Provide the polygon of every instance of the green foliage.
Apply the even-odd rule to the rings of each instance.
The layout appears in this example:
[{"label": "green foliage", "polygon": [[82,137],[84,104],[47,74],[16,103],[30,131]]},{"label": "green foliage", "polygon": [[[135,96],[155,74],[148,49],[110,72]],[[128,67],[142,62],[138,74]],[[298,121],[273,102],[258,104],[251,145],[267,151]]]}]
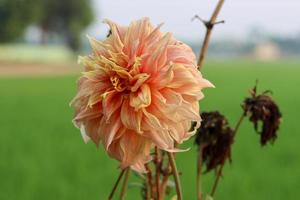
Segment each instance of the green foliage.
[{"label": "green foliage", "polygon": [[[90,0],[0,0],[0,42],[10,42],[20,38],[23,34],[25,29],[31,24],[36,24],[41,28],[43,35],[41,36],[46,36],[47,34],[56,33],[63,37],[68,46],[73,50],[77,50],[80,46],[80,35],[83,29],[87,27],[94,18]],[[46,37],[42,37],[42,42],[46,43]]]},{"label": "green foliage", "polygon": [[9,42],[13,41],[21,37],[26,27],[35,20],[39,14],[39,7],[37,3],[36,5],[36,0],[0,0],[0,27],[1,25],[0,32],[0,43]]}]

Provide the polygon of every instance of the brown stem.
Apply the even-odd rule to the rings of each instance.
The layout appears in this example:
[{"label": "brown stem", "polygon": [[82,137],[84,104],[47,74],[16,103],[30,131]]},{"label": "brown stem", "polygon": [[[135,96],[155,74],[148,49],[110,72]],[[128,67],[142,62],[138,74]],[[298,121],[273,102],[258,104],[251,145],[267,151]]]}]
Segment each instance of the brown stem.
[{"label": "brown stem", "polygon": [[[211,191],[210,196],[213,197],[217,188],[220,178],[222,175],[223,168],[225,164],[226,161],[224,161],[224,162],[220,167],[218,170],[213,186],[213,187]],[[246,115],[245,110],[239,119],[237,123],[233,132],[233,136],[234,138],[242,122]]]},{"label": "brown stem", "polygon": [[210,196],[213,197],[217,188],[221,175],[222,177],[222,172],[224,165],[225,164],[221,165],[219,169],[218,170],[215,181],[214,182],[213,187],[211,191]]},{"label": "brown stem", "polygon": [[148,199],[154,198],[153,187],[152,178],[152,174],[151,170],[148,165],[149,164],[145,164],[145,167],[147,171],[147,199],[149,195],[151,197]]},{"label": "brown stem", "polygon": [[146,190],[146,200],[151,200],[151,188],[149,184],[147,182],[146,187],[147,187]]},{"label": "brown stem", "polygon": [[160,193],[160,199],[164,199],[164,196],[168,185],[168,181],[169,177],[171,174],[172,170],[170,164],[170,162],[168,162],[168,163],[165,169],[164,168],[162,183],[161,182]]},{"label": "brown stem", "polygon": [[160,155],[160,151],[156,146],[155,148],[155,159],[156,171],[156,175],[155,180],[157,200],[160,200],[160,173],[161,167],[160,162],[161,164]]},{"label": "brown stem", "polygon": [[173,153],[169,152],[167,152],[172,170],[175,182],[177,196],[177,200],[183,200],[181,186],[179,175],[176,165]]},{"label": "brown stem", "polygon": [[239,119],[235,127],[233,134],[235,136],[242,122],[246,115],[246,114],[245,110]]},{"label": "brown stem", "polygon": [[202,155],[204,147],[204,145],[200,145],[199,148],[198,152],[197,165],[197,177],[196,181],[197,197],[198,200],[202,200],[203,195],[202,194],[202,185],[201,181],[202,169],[202,164],[203,160],[202,159]]},{"label": "brown stem", "polygon": [[124,200],[125,198],[127,189],[128,183],[130,172],[130,168],[127,168],[126,171],[124,181],[122,187],[121,193],[120,196],[120,200]]},{"label": "brown stem", "polygon": [[202,44],[198,61],[197,65],[199,70],[202,68],[205,56],[206,56],[209,44],[209,42],[214,25],[221,23],[224,23],[224,21],[216,22],[217,17],[222,7],[225,0],[219,0],[219,1],[209,21],[205,21],[200,18],[197,16],[194,17],[197,18],[201,20],[204,24],[206,28],[206,32],[204,40]]},{"label": "brown stem", "polygon": [[163,177],[162,183],[160,189],[160,199],[164,199],[164,197],[167,187],[168,183],[169,175],[167,175]]},{"label": "brown stem", "polygon": [[108,200],[112,200],[114,194],[117,188],[117,186],[118,186],[121,179],[126,169],[123,169],[119,175],[115,184],[114,185],[112,190],[108,198]]}]

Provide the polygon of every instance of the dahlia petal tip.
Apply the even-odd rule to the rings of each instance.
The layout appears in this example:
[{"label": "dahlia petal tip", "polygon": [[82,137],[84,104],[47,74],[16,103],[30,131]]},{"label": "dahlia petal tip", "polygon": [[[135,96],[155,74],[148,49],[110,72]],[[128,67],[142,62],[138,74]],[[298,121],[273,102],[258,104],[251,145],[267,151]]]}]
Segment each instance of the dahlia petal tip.
[{"label": "dahlia petal tip", "polygon": [[205,87],[214,88],[215,88],[215,85],[214,85],[209,81],[207,79],[203,79],[203,80]]},{"label": "dahlia petal tip", "polygon": [[86,131],[84,125],[81,125],[80,130],[82,137],[85,143],[87,143],[90,139],[90,138],[86,133]]},{"label": "dahlia petal tip", "polygon": [[183,149],[174,148],[172,149],[167,149],[165,150],[171,153],[185,152],[189,151],[190,150],[190,146],[189,148]]}]

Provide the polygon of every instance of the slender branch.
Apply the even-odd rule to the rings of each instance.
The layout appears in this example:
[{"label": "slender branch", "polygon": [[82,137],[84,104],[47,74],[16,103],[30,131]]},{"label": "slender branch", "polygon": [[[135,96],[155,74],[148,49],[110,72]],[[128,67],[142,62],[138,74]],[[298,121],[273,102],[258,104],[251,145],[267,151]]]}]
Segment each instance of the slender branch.
[{"label": "slender branch", "polygon": [[215,181],[214,182],[210,195],[212,198],[214,195],[216,190],[221,176],[222,176],[222,173],[224,165],[225,164],[221,165],[219,169],[218,170]]},{"label": "slender branch", "polygon": [[[222,177],[222,172],[225,164],[226,162],[225,160],[224,162],[220,167],[218,170],[213,186],[212,190],[211,191],[210,196],[213,197],[217,188],[221,175]],[[234,138],[242,122],[246,115],[246,112],[244,111],[238,121],[234,129],[233,134],[233,136]]]},{"label": "slender branch", "polygon": [[108,198],[108,200],[112,200],[113,196],[122,177],[123,176],[126,169],[123,169],[119,175],[115,184],[114,185],[112,190]]},{"label": "slender branch", "polygon": [[145,164],[145,167],[147,171],[147,199],[149,195],[151,197],[148,199],[154,198],[153,189],[152,178],[152,174],[151,170],[148,165],[149,164]]},{"label": "slender branch", "polygon": [[209,21],[202,20],[200,17],[196,16],[192,19],[198,18],[201,22],[202,21],[206,28],[206,32],[204,40],[201,48],[197,65],[199,70],[202,68],[205,56],[206,56],[209,44],[209,42],[214,25],[221,23],[223,23],[226,21],[222,21],[216,22],[217,17],[222,7],[225,0],[219,0],[219,1]]},{"label": "slender branch", "polygon": [[235,136],[242,122],[246,115],[246,111],[244,111],[240,118],[239,119],[239,120],[236,125],[233,133],[233,136]]},{"label": "slender branch", "polygon": [[160,162],[161,164],[160,156],[160,152],[158,148],[156,146],[155,149],[155,158],[156,172],[156,176],[155,180],[157,200],[160,200],[160,171],[161,167]]},{"label": "slender branch", "polygon": [[168,185],[168,180],[170,175],[168,174],[164,176],[162,182],[160,189],[160,195],[159,199],[163,200],[164,198],[165,193]]},{"label": "slender branch", "polygon": [[197,162],[197,177],[196,181],[197,197],[198,200],[202,200],[203,195],[202,192],[202,185],[201,181],[202,169],[202,161],[203,163],[202,157],[204,146],[203,144],[199,146]]},{"label": "slender branch", "polygon": [[166,189],[167,189],[169,176],[172,174],[172,169],[170,165],[170,164],[169,160],[168,162],[165,169],[163,171],[163,177],[160,189],[160,199],[163,200],[164,198],[165,193]]},{"label": "slender branch", "polygon": [[146,184],[146,188],[147,186],[146,191],[146,200],[151,200],[152,196],[151,198],[151,189],[149,184]]},{"label": "slender branch", "polygon": [[171,165],[174,178],[176,187],[177,199],[178,200],[183,200],[182,196],[182,192],[180,180],[178,171],[176,165],[173,153],[169,152],[167,152],[169,158],[170,164]]},{"label": "slender branch", "polygon": [[125,177],[123,183],[121,192],[120,196],[120,200],[124,200],[125,198],[127,189],[128,183],[130,172],[131,171],[130,168],[127,168],[126,170]]}]

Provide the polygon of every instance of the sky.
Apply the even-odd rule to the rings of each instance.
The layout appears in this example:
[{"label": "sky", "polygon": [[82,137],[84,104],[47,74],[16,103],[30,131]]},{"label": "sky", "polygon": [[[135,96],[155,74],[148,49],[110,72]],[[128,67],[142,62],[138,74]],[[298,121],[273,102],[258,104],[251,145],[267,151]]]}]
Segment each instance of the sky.
[{"label": "sky", "polygon": [[[205,19],[209,19],[218,0],[93,0],[93,5],[96,15],[96,20],[87,31],[88,34],[101,38],[107,34],[107,26],[102,23],[103,19],[107,18],[123,25],[128,25],[133,20],[139,19],[146,16],[150,18],[153,24],[158,24],[164,22],[163,31],[169,32],[173,32],[176,38],[193,41],[198,40],[203,37],[205,30],[204,26],[198,21],[191,21],[191,18],[196,14]],[[245,38],[249,32],[254,29],[260,31],[274,34],[287,35],[293,35],[300,34],[300,0],[226,0],[218,18],[227,22],[219,25],[214,30],[214,38]]]}]

